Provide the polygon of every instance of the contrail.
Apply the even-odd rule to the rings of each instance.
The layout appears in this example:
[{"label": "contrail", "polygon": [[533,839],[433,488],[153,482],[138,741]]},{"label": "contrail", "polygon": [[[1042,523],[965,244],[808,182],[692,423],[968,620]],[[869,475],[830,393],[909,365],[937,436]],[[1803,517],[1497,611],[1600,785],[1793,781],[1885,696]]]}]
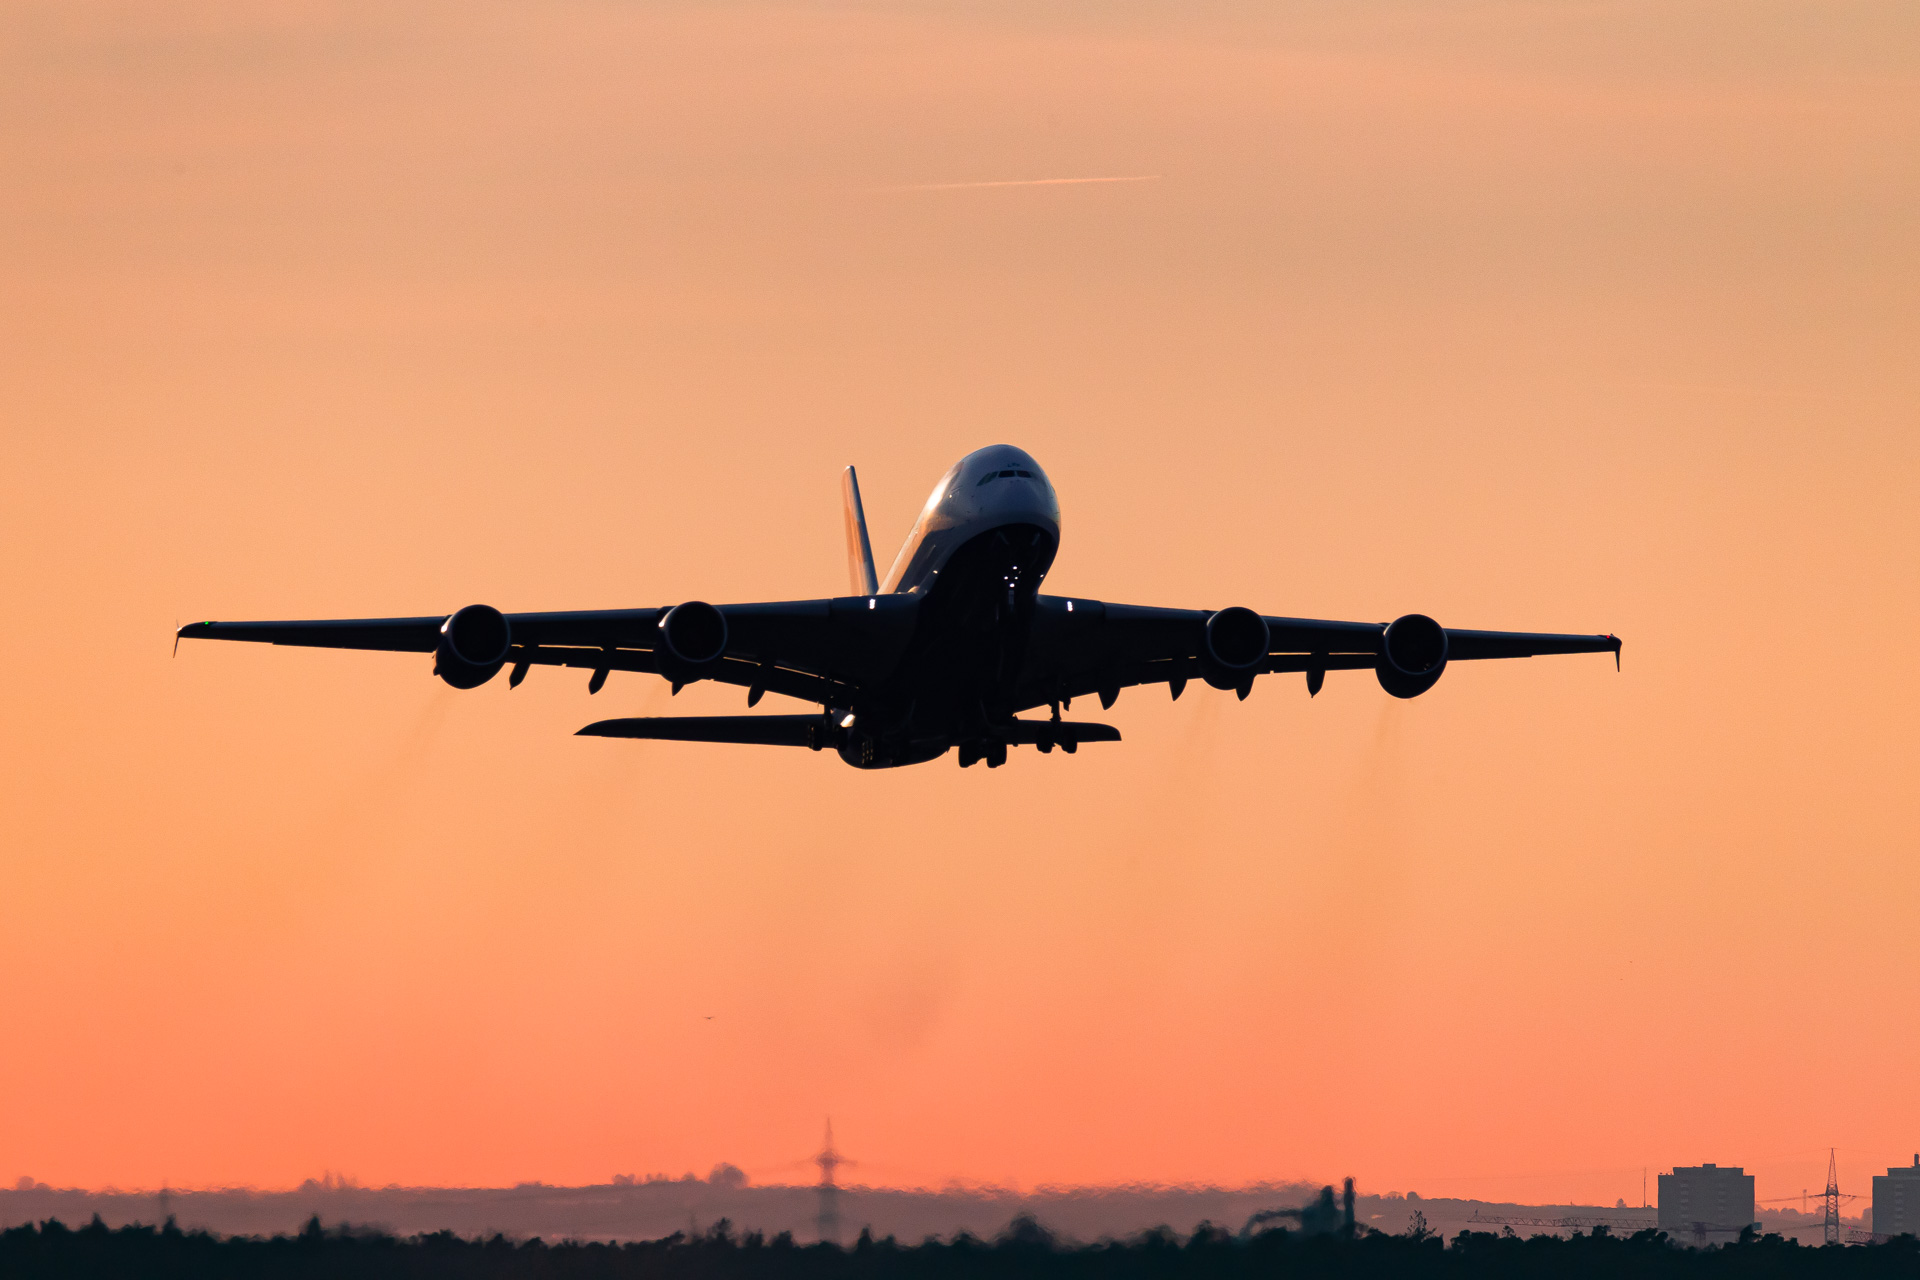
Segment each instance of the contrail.
[{"label": "contrail", "polygon": [[1161,180],[1162,174],[1147,175],[1049,178],[1045,179],[1007,180],[935,183],[875,188],[878,191],[926,191],[1040,186],[1133,183]]}]

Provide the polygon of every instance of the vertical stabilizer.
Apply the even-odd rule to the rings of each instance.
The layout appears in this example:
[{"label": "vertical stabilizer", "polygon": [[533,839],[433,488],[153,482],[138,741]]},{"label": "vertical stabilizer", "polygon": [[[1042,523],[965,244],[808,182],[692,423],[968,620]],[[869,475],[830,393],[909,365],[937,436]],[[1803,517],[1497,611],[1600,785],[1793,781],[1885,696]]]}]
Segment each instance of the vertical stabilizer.
[{"label": "vertical stabilizer", "polygon": [[843,472],[843,492],[849,568],[853,594],[873,596],[878,593],[878,582],[855,469],[851,464]]}]

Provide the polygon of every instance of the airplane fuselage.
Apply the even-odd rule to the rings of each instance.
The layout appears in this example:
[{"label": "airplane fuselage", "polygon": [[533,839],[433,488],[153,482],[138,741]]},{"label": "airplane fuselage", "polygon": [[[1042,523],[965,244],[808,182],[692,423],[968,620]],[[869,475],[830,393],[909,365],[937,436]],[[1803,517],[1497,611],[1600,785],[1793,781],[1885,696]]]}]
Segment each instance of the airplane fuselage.
[{"label": "airplane fuselage", "polygon": [[1000,444],[973,452],[954,465],[934,488],[880,590],[916,601],[910,637],[893,673],[862,696],[839,751],[848,762],[865,767],[885,767],[933,759],[954,745],[988,759],[1005,749],[993,743],[992,726],[1011,716],[1035,621],[1038,590],[1058,551],[1061,524],[1058,499],[1043,470],[1025,451]]}]

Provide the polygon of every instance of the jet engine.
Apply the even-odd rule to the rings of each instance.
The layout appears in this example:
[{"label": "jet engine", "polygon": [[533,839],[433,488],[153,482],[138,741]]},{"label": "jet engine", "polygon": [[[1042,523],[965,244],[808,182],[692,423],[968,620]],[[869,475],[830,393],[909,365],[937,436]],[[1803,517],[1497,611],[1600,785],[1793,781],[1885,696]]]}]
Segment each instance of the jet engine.
[{"label": "jet engine", "polygon": [[700,601],[689,601],[669,609],[658,623],[660,638],[657,654],[661,672],[678,681],[697,679],[723,657],[727,648],[729,632],[725,617],[716,606]]},{"label": "jet engine", "polygon": [[1205,622],[1200,656],[1203,679],[1215,689],[1240,691],[1242,698],[1250,690],[1253,678],[1261,672],[1269,647],[1269,630],[1262,616],[1249,608],[1232,607],[1213,613]]},{"label": "jet engine", "polygon": [[451,614],[440,627],[440,638],[435,650],[435,674],[453,688],[464,690],[477,687],[492,678],[504,663],[510,648],[510,627],[505,615],[489,606],[474,603]]},{"label": "jet engine", "polygon": [[1393,696],[1404,699],[1418,696],[1433,687],[1443,673],[1448,657],[1447,633],[1441,625],[1426,615],[1410,614],[1399,618],[1387,626],[1383,635],[1381,656],[1375,667],[1377,679],[1384,690]]}]

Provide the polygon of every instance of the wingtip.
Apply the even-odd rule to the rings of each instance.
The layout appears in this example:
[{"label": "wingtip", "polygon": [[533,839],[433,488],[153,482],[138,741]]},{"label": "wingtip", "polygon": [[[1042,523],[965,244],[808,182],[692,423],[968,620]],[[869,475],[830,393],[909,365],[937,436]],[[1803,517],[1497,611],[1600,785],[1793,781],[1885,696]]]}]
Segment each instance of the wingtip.
[{"label": "wingtip", "polygon": [[1607,638],[1612,642],[1612,651],[1616,659],[1616,672],[1620,671],[1621,667],[1621,662],[1622,642],[1619,637],[1610,634]]}]

